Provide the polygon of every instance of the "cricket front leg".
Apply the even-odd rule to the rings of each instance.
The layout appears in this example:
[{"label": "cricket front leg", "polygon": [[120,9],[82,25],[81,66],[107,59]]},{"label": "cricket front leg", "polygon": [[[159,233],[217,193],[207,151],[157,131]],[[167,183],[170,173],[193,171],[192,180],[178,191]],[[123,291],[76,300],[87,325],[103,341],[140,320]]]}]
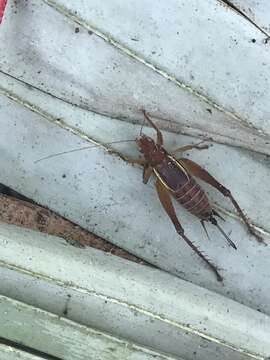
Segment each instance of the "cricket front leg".
[{"label": "cricket front leg", "polygon": [[252,227],[248,219],[231,193],[229,189],[228,189],[218,182],[215,178],[199,165],[192,161],[192,160],[184,158],[177,159],[177,161],[185,167],[190,173],[204,181],[215,188],[224,195],[224,196],[229,198],[237,211],[241,219],[243,220],[247,227],[250,233],[260,242],[264,242],[263,238],[255,232],[255,231]]},{"label": "cricket front leg", "polygon": [[221,275],[220,275],[216,266],[208,259],[206,257],[184,234],[184,230],[181,225],[176,215],[174,207],[172,202],[170,193],[169,192],[165,186],[164,186],[158,179],[156,183],[156,187],[158,194],[159,198],[167,214],[170,218],[177,232],[184,240],[197,254],[201,259],[203,259],[210,269],[214,272],[216,276],[218,281],[222,281],[223,279]]},{"label": "cricket front leg", "polygon": [[135,164],[143,166],[145,166],[146,163],[144,159],[136,159],[126,156],[125,155],[124,160],[127,162],[133,165]]},{"label": "cricket front leg", "polygon": [[160,130],[149,117],[146,113],[146,112],[144,109],[143,112],[145,118],[156,131],[157,133],[157,144],[162,145],[163,145],[163,138],[162,134]]},{"label": "cricket front leg", "polygon": [[143,171],[143,183],[146,184],[147,184],[153,172],[153,168],[149,165],[145,165]]},{"label": "cricket front leg", "polygon": [[146,184],[147,184],[153,172],[153,168],[149,165],[148,165],[144,159],[134,159],[129,157],[125,157],[125,161],[133,165],[135,164],[143,166],[143,183]]}]

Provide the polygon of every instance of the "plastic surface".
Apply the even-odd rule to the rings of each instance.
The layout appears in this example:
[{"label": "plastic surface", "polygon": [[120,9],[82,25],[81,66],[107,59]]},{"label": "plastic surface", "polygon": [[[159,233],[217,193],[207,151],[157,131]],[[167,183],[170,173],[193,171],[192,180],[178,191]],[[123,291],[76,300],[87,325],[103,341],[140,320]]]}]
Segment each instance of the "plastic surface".
[{"label": "plastic surface", "polygon": [[[207,169],[233,193],[267,243],[270,239],[269,144],[269,47],[265,41],[265,35],[248,20],[218,1],[164,3],[158,0],[154,9],[137,0],[131,12],[128,3],[118,8],[117,1],[99,4],[93,1],[91,7],[84,1],[73,2],[32,0],[25,2],[9,2],[0,33],[0,168],[0,181],[43,205],[48,207],[95,233],[126,249],[171,274],[169,279],[174,279],[173,275],[225,296],[224,304],[233,300],[246,305],[252,313],[270,315],[270,246],[260,245],[250,236],[227,200],[207,186],[203,185],[213,202],[228,216],[223,226],[237,244],[238,250],[230,249],[218,233],[209,227],[211,242],[207,240],[198,221],[176,204],[177,213],[188,236],[221,268],[225,284],[219,284],[213,275],[178,236],[159,203],[152,179],[148,186],[142,185],[142,172],[140,168],[126,163],[122,158],[107,149],[112,148],[121,155],[139,156],[135,143],[107,144],[113,141],[132,139],[139,135],[142,118],[141,108],[145,108],[161,127],[173,132],[164,132],[166,148],[171,149],[192,142],[199,142],[198,138],[179,135],[180,131],[187,134],[212,140],[213,146],[208,150],[187,154]],[[12,292],[9,281],[20,283],[23,277],[19,270],[20,258],[14,257],[15,272],[6,272],[8,281],[2,284],[6,292]],[[38,162],[41,157],[93,144],[104,144],[88,151],[76,152]],[[170,349],[166,340],[156,337],[159,349],[167,348],[170,353],[177,353],[177,330]],[[221,353],[206,346],[205,359],[231,357],[230,351]],[[63,303],[56,304],[43,293],[44,299],[37,298],[37,305],[60,309]],[[112,324],[111,331],[121,335],[118,319],[112,316],[110,323],[103,322],[103,331]],[[135,330],[129,325],[130,336],[140,335],[140,325],[147,321],[143,318]],[[26,288],[22,293],[22,301],[30,296]],[[144,126],[143,132],[154,136],[153,131]],[[42,287],[50,293],[51,287],[45,282]],[[250,319],[247,313],[238,327]],[[217,317],[218,309],[214,308],[211,317]],[[185,357],[192,356],[186,345]],[[193,345],[200,344],[200,339],[195,337]],[[164,332],[169,337],[170,328],[165,327]],[[184,344],[190,344],[182,333]],[[251,343],[243,341],[242,346],[247,347]],[[199,309],[193,319],[199,319]],[[52,262],[55,255],[51,250]],[[260,350],[251,348],[257,354]]]},{"label": "plastic surface", "polygon": [[[87,326],[111,333],[132,343],[136,343],[176,357],[190,360],[195,358],[212,360],[223,359],[262,359],[270,354],[269,332],[270,328],[270,321],[269,317],[245,306],[182,280],[162,271],[133,263],[93,249],[80,249],[69,246],[64,240],[2,224],[0,228],[0,241],[2,250],[0,255],[1,289],[8,296],[54,313],[45,321],[43,312],[36,308],[34,318],[26,307],[21,305],[16,311],[7,311],[3,303],[0,308],[5,326],[0,329],[3,336],[20,341],[25,337],[25,341],[44,351],[46,343],[42,338],[33,336],[37,329],[48,322],[48,330],[43,330],[46,336],[59,338],[55,345],[55,349],[59,348],[59,342],[66,342],[71,330],[67,320],[66,325],[64,317]],[[77,341],[73,341],[65,346],[64,353],[69,354],[83,352]],[[15,319],[24,319],[26,330],[20,327],[15,331],[14,324],[9,322],[12,313]],[[82,328],[79,344],[87,344],[82,337],[88,332]],[[101,334],[98,339],[106,343],[106,338]],[[142,349],[139,353],[147,358],[146,352]],[[36,321],[31,322],[25,318],[32,317]],[[10,284],[17,284],[16,288],[11,288]],[[97,337],[93,334],[93,342]],[[90,328],[90,337],[93,332]],[[92,351],[96,348],[91,346]]]},{"label": "plastic surface", "polygon": [[[5,122],[0,140],[2,156],[0,160],[2,169],[0,181],[10,186],[41,204],[49,207],[84,227],[171,273],[237,300],[254,308],[269,313],[269,259],[269,247],[258,244],[256,240],[248,234],[245,227],[236,219],[228,201],[205,185],[210,197],[229,210],[231,215],[223,226],[237,244],[238,251],[231,249],[217,232],[208,226],[212,242],[208,241],[198,220],[177,205],[177,212],[188,236],[220,267],[225,280],[224,286],[218,283],[213,275],[176,233],[160,204],[152,180],[147,186],[142,183],[142,172],[140,168],[128,164],[115,155],[110,154],[99,148],[76,152],[35,163],[39,159],[50,154],[85,146],[88,142],[9,100],[2,98],[1,102],[3,118]],[[265,241],[269,239],[269,213],[267,209],[269,201],[268,181],[269,175],[268,160],[262,156],[216,144],[210,149],[199,152],[193,151],[194,157],[228,187],[232,190],[241,205],[265,235]],[[133,138],[139,131],[126,125],[122,130],[120,139]],[[87,123],[95,124],[101,137],[101,121],[87,112]],[[113,134],[114,124],[116,130],[118,122],[105,120],[103,129]],[[179,136],[166,134],[165,139],[171,139],[172,148],[178,145]],[[135,149],[133,143],[127,143],[124,148]],[[190,142],[190,138],[185,140],[181,137],[181,144]],[[10,149],[9,143],[16,144]]]},{"label": "plastic surface", "polygon": [[[54,356],[58,359],[73,360],[105,360],[116,359],[139,360],[150,360],[154,359],[163,360],[173,360],[173,358],[162,355],[140,347],[126,341],[121,340],[102,332],[78,324],[58,316],[2,296],[0,296],[0,302],[1,306],[0,310],[2,325],[0,332],[2,336],[37,350],[42,353]],[[23,354],[22,359],[47,359],[43,356],[39,357]],[[9,359],[12,353],[6,351],[9,357],[3,359]],[[21,355],[18,350],[17,357]]]}]

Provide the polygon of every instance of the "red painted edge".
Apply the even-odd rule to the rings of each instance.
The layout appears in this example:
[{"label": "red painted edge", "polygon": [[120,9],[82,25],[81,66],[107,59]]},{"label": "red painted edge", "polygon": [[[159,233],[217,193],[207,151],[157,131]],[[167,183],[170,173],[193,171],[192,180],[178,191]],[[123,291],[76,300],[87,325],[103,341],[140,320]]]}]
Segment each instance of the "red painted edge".
[{"label": "red painted edge", "polygon": [[7,0],[0,0],[0,24],[1,24],[5,9],[6,8]]}]

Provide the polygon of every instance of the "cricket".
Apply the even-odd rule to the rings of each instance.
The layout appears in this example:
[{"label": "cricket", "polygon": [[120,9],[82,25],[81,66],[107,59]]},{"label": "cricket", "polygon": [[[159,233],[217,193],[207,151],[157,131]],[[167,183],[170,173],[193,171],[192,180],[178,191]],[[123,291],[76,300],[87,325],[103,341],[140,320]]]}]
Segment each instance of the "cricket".
[{"label": "cricket", "polygon": [[163,136],[159,128],[158,128],[143,109],[144,118],[156,132],[156,141],[150,137],[142,134],[135,140],[138,146],[140,151],[143,155],[144,159],[127,159],[130,163],[143,165],[143,181],[146,185],[152,175],[156,176],[156,188],[159,199],[165,211],[171,220],[174,226],[176,231],[181,237],[196,253],[216,275],[218,281],[222,281],[223,279],[217,266],[211,262],[205,254],[186,236],[183,228],[178,218],[171,198],[172,196],[188,211],[199,219],[208,237],[209,236],[205,226],[205,222],[209,222],[218,228],[230,246],[236,250],[237,248],[234,243],[223,230],[218,223],[217,218],[224,220],[218,212],[213,209],[205,192],[196,181],[194,177],[198,178],[212,186],[229,199],[246,225],[248,230],[260,242],[264,241],[253,229],[248,219],[229,190],[220,183],[201,166],[189,159],[175,156],[176,153],[182,153],[194,149],[202,150],[208,148],[208,146],[199,144],[195,145],[188,145],[175,149],[171,154],[163,147]]},{"label": "cricket", "polygon": [[[139,137],[134,140],[124,140],[111,142],[105,145],[117,143],[135,141],[144,158],[134,159],[125,156],[124,160],[132,164],[136,164],[143,167],[143,183],[147,184],[151,176],[155,176],[156,180],[155,186],[157,191],[158,197],[165,211],[173,224],[176,231],[180,236],[205,263],[211,271],[215,274],[218,281],[223,281],[220,270],[195,243],[187,237],[176,213],[172,200],[172,196],[189,212],[199,219],[202,226],[208,238],[209,238],[205,223],[210,223],[218,229],[227,242],[233,249],[237,250],[237,246],[224,231],[218,223],[218,219],[225,220],[213,207],[205,192],[194,178],[198,178],[210,185],[229,199],[246,226],[248,230],[259,242],[263,242],[263,238],[255,232],[248,219],[231,193],[232,192],[220,183],[206,170],[192,160],[182,157],[177,157],[176,154],[180,154],[193,149],[201,150],[208,149],[209,146],[200,142],[197,144],[191,144],[180,147],[171,152],[167,151],[164,146],[163,135],[158,127],[147,114],[145,110],[142,110],[145,120],[156,132],[156,140],[142,133],[142,125]],[[37,162],[57,156],[76,151],[85,150],[99,145],[93,145],[67,151],[47,156],[36,161]]]}]

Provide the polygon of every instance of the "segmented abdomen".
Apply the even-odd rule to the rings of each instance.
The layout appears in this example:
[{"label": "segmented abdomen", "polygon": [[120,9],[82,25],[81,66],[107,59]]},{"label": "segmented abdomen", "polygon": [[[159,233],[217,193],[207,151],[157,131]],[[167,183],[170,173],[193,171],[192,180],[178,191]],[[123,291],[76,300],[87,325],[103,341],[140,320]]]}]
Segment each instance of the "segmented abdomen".
[{"label": "segmented abdomen", "polygon": [[185,184],[184,184],[178,189],[173,193],[178,202],[190,212],[196,216],[202,219],[208,219],[212,212],[212,209],[210,205],[207,197],[205,193],[192,177],[189,177]]},{"label": "segmented abdomen", "polygon": [[173,158],[170,156],[165,156],[161,162],[155,166],[154,170],[156,174],[162,181],[170,190],[173,194],[179,203],[183,206],[190,212],[201,219],[208,219],[212,213],[212,209],[210,205],[207,197],[205,193],[201,188],[196,182],[194,178],[188,174],[183,166]]}]

